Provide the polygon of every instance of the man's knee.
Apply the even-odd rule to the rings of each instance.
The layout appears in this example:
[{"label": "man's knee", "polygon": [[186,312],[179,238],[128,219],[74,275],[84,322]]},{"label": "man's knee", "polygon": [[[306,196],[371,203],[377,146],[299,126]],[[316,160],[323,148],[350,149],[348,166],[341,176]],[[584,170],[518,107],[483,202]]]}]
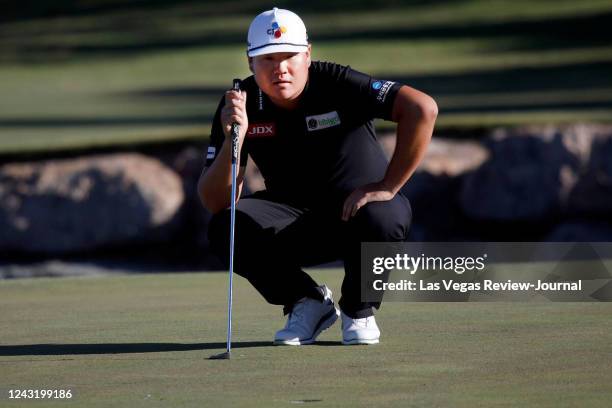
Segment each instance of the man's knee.
[{"label": "man's knee", "polygon": [[218,255],[220,255],[220,248],[226,248],[229,244],[229,239],[231,220],[231,214],[229,209],[226,209],[214,214],[210,220],[208,226],[208,239],[211,245],[211,249]]},{"label": "man's knee", "polygon": [[[248,266],[249,262],[254,262],[258,260],[264,250],[272,250],[272,240],[275,234],[274,228],[263,225],[259,222],[257,216],[250,207],[243,209],[237,207],[235,215],[234,242],[235,268]],[[231,212],[229,208],[214,215],[211,219],[208,226],[208,237],[212,252],[220,258],[224,263],[229,264],[229,253],[231,222]]]},{"label": "man's knee", "polygon": [[355,219],[356,224],[360,231],[359,235],[362,241],[384,242],[393,241],[406,241],[412,218],[412,213],[410,205],[407,199],[397,194],[391,201],[372,202],[368,203],[357,212]]},{"label": "man's knee", "polygon": [[[213,215],[209,223],[208,230],[208,238],[211,244],[212,250],[216,253],[224,253],[228,249],[230,241],[231,219],[231,213],[230,209],[225,209]],[[262,229],[248,214],[237,209],[235,215],[235,245],[240,245],[242,241],[248,241],[252,239],[256,239],[258,234]]]}]

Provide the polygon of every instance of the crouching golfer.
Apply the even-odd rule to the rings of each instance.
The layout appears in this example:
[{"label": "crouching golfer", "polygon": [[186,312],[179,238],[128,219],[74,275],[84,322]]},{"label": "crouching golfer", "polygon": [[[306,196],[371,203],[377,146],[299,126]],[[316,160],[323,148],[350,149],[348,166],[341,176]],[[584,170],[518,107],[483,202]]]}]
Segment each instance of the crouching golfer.
[{"label": "crouching golfer", "polygon": [[[406,240],[412,216],[409,202],[399,191],[414,171],[424,154],[431,137],[438,108],[431,97],[410,87],[382,79],[376,79],[347,67],[328,62],[311,61],[311,49],[304,24],[297,14],[277,8],[257,15],[249,27],[247,52],[249,68],[254,75],[244,80],[240,91],[227,91],[215,114],[205,168],[198,183],[198,191],[204,206],[214,214],[209,227],[209,236],[213,250],[223,261],[229,264],[231,173],[231,123],[239,123],[239,173],[237,179],[237,200],[240,194],[248,154],[255,162],[265,179],[266,189],[237,201],[234,271],[249,281],[270,304],[283,305],[288,318],[286,326],[275,334],[274,344],[298,345],[311,343],[342,315],[342,340],[344,344],[378,344],[380,335],[373,313],[381,304],[361,302],[360,242],[396,242]],[[338,311],[327,286],[316,283],[301,267],[337,260],[344,260],[345,271]],[[381,118],[398,123],[396,149],[389,163],[376,139],[372,118]]]}]

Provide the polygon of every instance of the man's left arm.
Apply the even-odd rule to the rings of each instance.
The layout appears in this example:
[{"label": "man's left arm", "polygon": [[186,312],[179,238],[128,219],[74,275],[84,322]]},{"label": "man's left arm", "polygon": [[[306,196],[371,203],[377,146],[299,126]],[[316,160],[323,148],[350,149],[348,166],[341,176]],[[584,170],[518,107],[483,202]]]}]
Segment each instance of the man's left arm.
[{"label": "man's left arm", "polygon": [[360,187],[351,193],[344,202],[342,218],[345,222],[357,213],[360,208],[372,201],[387,201],[392,199],[411,176],[424,156],[432,135],[436,118],[438,113],[437,105],[433,99],[427,94],[405,85],[400,88],[394,100],[391,119],[398,124],[396,147],[383,180]]}]

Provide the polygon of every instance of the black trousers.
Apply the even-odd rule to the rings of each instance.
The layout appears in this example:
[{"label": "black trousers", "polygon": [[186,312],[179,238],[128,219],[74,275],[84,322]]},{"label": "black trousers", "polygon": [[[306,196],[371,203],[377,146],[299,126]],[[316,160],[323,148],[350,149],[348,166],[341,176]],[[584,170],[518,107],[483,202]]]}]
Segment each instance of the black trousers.
[{"label": "black trousers", "polygon": [[[315,288],[319,285],[301,268],[343,259],[345,271],[339,304],[344,313],[354,318],[361,318],[373,315],[372,307],[379,308],[381,302],[367,303],[361,301],[361,279],[360,262],[361,242],[397,242],[406,240],[412,216],[408,200],[400,193],[388,202],[371,202],[364,206],[348,222],[342,221],[340,209],[305,208],[286,202],[270,193],[263,191],[243,198],[238,202],[236,212],[234,271],[248,280],[270,304],[284,305],[286,314],[295,302],[304,297],[321,299],[321,293]],[[230,209],[214,214],[209,226],[209,238],[213,251],[225,264],[229,266],[229,247]]]}]

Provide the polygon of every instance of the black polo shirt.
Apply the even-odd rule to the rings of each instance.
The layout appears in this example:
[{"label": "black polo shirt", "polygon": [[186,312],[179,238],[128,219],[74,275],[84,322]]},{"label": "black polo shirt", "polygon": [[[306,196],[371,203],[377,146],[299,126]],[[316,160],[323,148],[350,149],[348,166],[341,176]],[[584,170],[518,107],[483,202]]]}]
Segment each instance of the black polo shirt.
[{"label": "black polo shirt", "polygon": [[[241,151],[241,166],[246,165],[249,154],[261,172],[268,191],[276,196],[291,202],[308,206],[330,199],[340,202],[354,189],[365,184],[382,180],[389,163],[376,139],[373,118],[391,119],[394,99],[402,84],[373,78],[348,67],[328,62],[312,62],[309,72],[309,77],[298,108],[290,111],[279,108],[258,88],[253,75],[243,80],[241,88],[247,92],[247,111],[249,126]],[[220,112],[225,102],[223,97],[213,120],[211,136],[206,165],[211,166],[225,139],[220,122]]]}]

